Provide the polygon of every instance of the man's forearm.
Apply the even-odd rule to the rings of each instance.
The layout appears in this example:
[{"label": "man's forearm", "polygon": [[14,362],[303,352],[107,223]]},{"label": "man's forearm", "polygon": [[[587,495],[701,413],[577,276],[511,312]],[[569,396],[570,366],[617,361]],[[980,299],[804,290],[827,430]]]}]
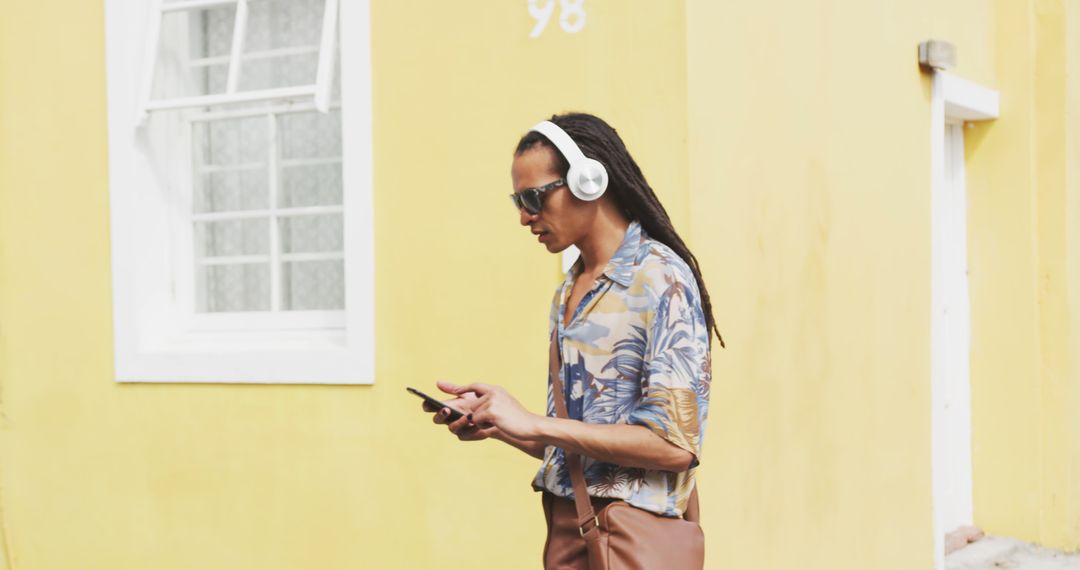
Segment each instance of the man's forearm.
[{"label": "man's forearm", "polygon": [[694,455],[676,446],[660,437],[644,426],[620,424],[590,424],[574,420],[548,417],[541,417],[538,422],[535,436],[529,439],[542,447],[551,445],[605,462],[622,466],[678,472],[688,469]]},{"label": "man's forearm", "polygon": [[540,459],[544,458],[546,445],[538,441],[528,441],[516,438],[505,433],[500,430],[496,430],[492,437],[510,445],[520,450],[533,457]]}]

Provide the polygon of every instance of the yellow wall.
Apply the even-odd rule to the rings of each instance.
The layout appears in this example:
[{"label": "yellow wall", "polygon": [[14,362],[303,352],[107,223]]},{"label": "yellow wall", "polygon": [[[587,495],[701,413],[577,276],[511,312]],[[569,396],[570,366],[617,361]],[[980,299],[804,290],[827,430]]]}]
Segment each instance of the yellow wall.
[{"label": "yellow wall", "polygon": [[1072,507],[1068,489],[1069,481],[1068,442],[1071,435],[1066,429],[1069,415],[1070,359],[1067,349],[1068,333],[1067,278],[1065,267],[1067,243],[1065,237],[1066,222],[1065,115],[1065,34],[1064,3],[1059,0],[1033,2],[1034,44],[1035,55],[1034,78],[1035,97],[1032,130],[1035,153],[1033,159],[1036,230],[1035,237],[1039,316],[1040,382],[1042,409],[1042,425],[1041,444],[1045,454],[1042,461],[1042,508],[1038,538],[1053,545],[1071,543],[1072,549],[1080,545],[1080,537],[1075,534],[1079,529],[1069,516]]},{"label": "yellow wall", "polygon": [[[1066,148],[1064,62],[1076,70],[1077,49],[1066,50],[1065,2],[877,2],[829,0],[806,3],[688,3],[689,150],[693,239],[731,348],[717,358],[709,454],[722,464],[705,463],[705,513],[723,551],[723,567],[929,568],[932,563],[930,436],[930,182],[929,81],[916,65],[915,46],[924,39],[946,39],[958,48],[958,75],[1002,91],[1002,119],[967,129],[971,296],[973,305],[972,387],[975,522],[987,530],[1070,549],[1080,547],[1080,420],[1080,380],[1070,360],[1068,323],[1077,323],[1076,283],[1065,280],[1065,262],[1077,266],[1076,196],[1066,208],[1066,150],[1076,194],[1077,143]],[[1074,126],[1078,94],[1075,83],[1069,93]],[[1072,2],[1073,32],[1078,6]]]},{"label": "yellow wall", "polygon": [[1078,209],[1078,112],[1080,105],[1078,23],[1079,4],[1062,0],[997,1],[997,76],[1002,95],[1000,119],[967,130],[969,221],[972,315],[973,468],[976,522],[989,531],[1069,550],[1080,549],[1080,372],[1072,357],[1080,341],[1072,331],[1080,329],[1080,245]]},{"label": "yellow wall", "polygon": [[1065,492],[1069,500],[1069,521],[1066,526],[1067,537],[1063,543],[1070,549],[1080,549],[1080,449],[1080,399],[1080,315],[1080,7],[1074,2],[1066,5],[1064,44],[1065,45],[1066,105],[1064,121],[1065,127],[1066,155],[1064,159],[1066,175],[1066,231],[1065,272],[1069,281],[1066,300],[1069,310],[1067,349],[1071,359],[1068,380],[1069,387],[1063,396],[1069,401],[1070,411],[1063,423],[1071,437],[1061,454],[1068,462]]},{"label": "yellow wall", "polygon": [[506,384],[535,410],[542,410],[546,372],[546,317],[559,261],[534,243],[508,201],[513,145],[529,126],[555,112],[578,109],[596,112],[617,126],[679,225],[686,222],[686,140],[685,15],[682,3],[590,1],[586,31],[569,36],[553,21],[540,39],[527,38],[533,24],[525,3],[488,2],[480,9],[461,2],[372,2],[377,265],[377,383],[372,387],[116,385],[112,366],[103,2],[9,3],[0,22],[0,455],[0,495],[7,557],[14,569],[367,568],[538,568],[544,533],[539,498],[529,487],[537,462],[495,442],[464,445],[432,426],[405,385],[432,387],[436,378]]},{"label": "yellow wall", "polygon": [[[917,66],[915,46],[935,29],[928,6],[854,0],[784,4],[690,2],[688,19],[691,211],[694,240],[730,348],[717,356],[703,509],[723,568],[931,568],[933,551],[930,465],[929,89]],[[961,54],[981,48],[960,45]]]},{"label": "yellow wall", "polygon": [[999,120],[974,125],[965,132],[969,210],[969,254],[972,312],[972,385],[974,498],[976,519],[993,531],[1032,540],[1037,537],[1041,469],[1038,374],[1039,362],[1037,309],[1033,249],[1034,218],[1032,201],[1030,116],[1033,97],[1031,52],[1022,48],[1030,43],[1030,7],[1026,2],[997,2],[1000,41],[997,50],[999,87],[1003,90]]},{"label": "yellow wall", "polygon": [[464,3],[372,0],[377,278],[377,383],[370,387],[116,385],[112,365],[103,10],[101,2],[9,3],[0,24],[0,523],[0,570],[91,568],[537,568],[544,530],[538,499],[527,486],[537,463],[496,443],[460,444],[429,424],[403,386],[430,386],[436,378],[504,383],[536,411],[542,408],[545,372],[545,319],[558,263],[526,235],[507,200],[511,148],[526,127],[553,111],[595,111],[618,128],[705,269],[718,321],[731,348],[714,353],[713,400],[701,473],[709,568],[931,568],[933,551],[930,452],[930,221],[929,82],[916,66],[915,45],[933,36],[957,44],[961,75],[1002,91],[1002,119],[967,130],[973,319],[972,375],[976,522],[988,530],[1075,549],[1080,539],[1080,377],[1070,356],[1080,350],[1080,258],[1079,57],[1080,8],[1063,0],[913,2],[830,0],[774,4],[589,0],[586,31],[568,36],[554,23],[535,41],[524,2]]}]

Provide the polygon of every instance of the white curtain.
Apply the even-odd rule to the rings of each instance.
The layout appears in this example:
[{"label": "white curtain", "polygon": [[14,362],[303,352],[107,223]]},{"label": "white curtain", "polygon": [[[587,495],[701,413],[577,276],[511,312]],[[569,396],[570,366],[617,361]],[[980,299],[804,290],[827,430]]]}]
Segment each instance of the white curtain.
[{"label": "white curtain", "polygon": [[[255,116],[194,122],[192,130],[193,214],[225,214],[212,221],[194,221],[196,309],[203,312],[270,311],[276,306],[280,311],[344,309],[343,214],[332,209],[342,205],[341,138],[340,110],[324,114],[313,111],[263,113]],[[312,83],[316,72],[323,11],[323,0],[251,0],[240,78],[240,90],[282,87]],[[236,9],[227,7],[188,12],[189,60],[228,55]],[[180,95],[223,92],[228,66],[203,62],[196,67],[186,65],[189,76],[171,83],[188,86]],[[289,208],[330,207],[332,211],[291,216]],[[272,279],[277,274],[279,299],[274,303]],[[256,210],[271,212],[254,218],[242,213]],[[277,130],[277,144],[272,148],[272,131]],[[229,110],[244,109],[243,105],[231,105]],[[270,252],[275,240],[277,252]]]}]

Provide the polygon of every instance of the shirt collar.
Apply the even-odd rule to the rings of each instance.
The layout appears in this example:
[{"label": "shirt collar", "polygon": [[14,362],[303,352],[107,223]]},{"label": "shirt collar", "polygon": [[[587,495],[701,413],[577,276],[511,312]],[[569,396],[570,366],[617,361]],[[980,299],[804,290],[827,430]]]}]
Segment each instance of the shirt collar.
[{"label": "shirt collar", "polygon": [[[631,286],[633,278],[633,270],[637,263],[638,255],[648,237],[638,221],[634,220],[628,226],[621,244],[606,265],[602,273],[612,280],[625,287]],[[568,282],[583,269],[580,256],[577,261],[566,275]]]}]

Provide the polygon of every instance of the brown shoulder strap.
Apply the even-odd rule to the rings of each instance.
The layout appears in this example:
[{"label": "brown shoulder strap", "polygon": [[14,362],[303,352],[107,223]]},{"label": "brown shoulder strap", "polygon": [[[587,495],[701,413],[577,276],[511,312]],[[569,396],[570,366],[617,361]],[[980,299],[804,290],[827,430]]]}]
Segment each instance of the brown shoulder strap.
[{"label": "brown shoulder strap", "polygon": [[[587,491],[583,469],[578,455],[564,450],[566,464],[571,480],[578,517],[578,525],[582,536],[591,535],[599,532],[597,519]],[[550,368],[554,405],[558,418],[569,419],[561,378],[559,349],[556,340],[558,332],[556,328],[553,332],[550,347]]]},{"label": "brown shoulder strap", "polygon": [[[583,536],[598,532],[596,516],[591,502],[588,497],[583,468],[579,456],[564,450],[566,463],[571,480],[578,517],[578,524]],[[552,334],[550,346],[549,368],[551,377],[554,405],[557,416],[564,419],[569,419],[561,376],[560,365],[561,359],[558,345],[556,341],[558,332],[556,327]],[[683,519],[693,522],[699,522],[700,509],[696,484],[692,492]]]}]

